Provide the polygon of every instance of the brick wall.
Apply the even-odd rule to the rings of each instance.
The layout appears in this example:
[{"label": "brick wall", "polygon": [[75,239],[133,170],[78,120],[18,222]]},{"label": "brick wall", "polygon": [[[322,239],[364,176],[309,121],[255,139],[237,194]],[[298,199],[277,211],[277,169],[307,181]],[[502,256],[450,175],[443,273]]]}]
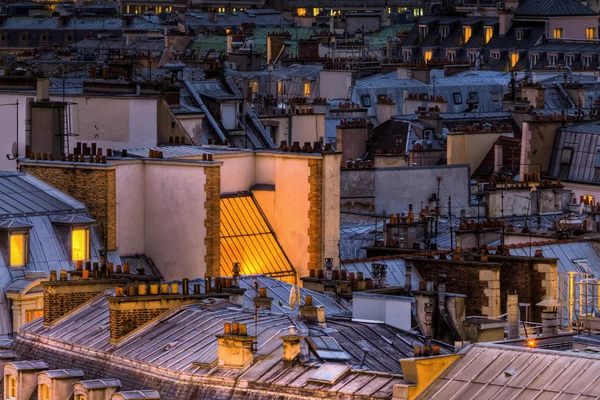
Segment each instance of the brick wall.
[{"label": "brick wall", "polygon": [[309,258],[308,265],[308,269],[323,269],[323,216],[322,207],[323,201],[322,197],[323,191],[323,159],[311,159],[309,162],[309,227],[309,241],[308,252]]},{"label": "brick wall", "polygon": [[100,292],[72,293],[57,293],[55,288],[46,286],[44,292],[44,324],[49,325],[56,320],[72,311],[76,308],[100,294]]},{"label": "brick wall", "polygon": [[116,343],[119,339],[135,329],[151,321],[170,309],[166,308],[148,309],[120,310],[115,310],[111,308],[110,313],[110,333],[111,343]]},{"label": "brick wall", "polygon": [[489,257],[496,262],[502,262],[501,276],[500,281],[501,289],[501,312],[505,314],[506,310],[507,294],[517,294],[519,298],[519,303],[529,303],[533,321],[541,322],[541,317],[542,307],[537,307],[536,304],[548,296],[558,299],[558,281],[557,264],[556,260],[521,257]]},{"label": "brick wall", "polygon": [[206,231],[204,242],[206,249],[205,259],[206,271],[206,275],[214,277],[221,275],[220,270],[220,166],[213,167],[205,167],[206,181],[205,186],[206,198],[204,206],[206,211],[206,217],[204,224]]},{"label": "brick wall", "polygon": [[32,175],[85,204],[92,217],[96,220],[98,226],[102,225],[103,229],[98,232],[104,232],[104,239],[108,246],[108,250],[116,250],[117,245],[116,220],[116,171],[114,167],[102,167],[96,166],[87,168],[84,163],[74,168],[68,164],[63,167],[54,167],[22,163],[22,170]]},{"label": "brick wall", "polygon": [[412,259],[406,259],[418,272],[424,281],[438,282],[441,271],[447,274],[446,292],[451,293],[463,294],[469,296],[466,305],[466,315],[481,315],[496,316],[500,315],[500,265],[493,263],[484,263],[460,261],[425,259]]}]

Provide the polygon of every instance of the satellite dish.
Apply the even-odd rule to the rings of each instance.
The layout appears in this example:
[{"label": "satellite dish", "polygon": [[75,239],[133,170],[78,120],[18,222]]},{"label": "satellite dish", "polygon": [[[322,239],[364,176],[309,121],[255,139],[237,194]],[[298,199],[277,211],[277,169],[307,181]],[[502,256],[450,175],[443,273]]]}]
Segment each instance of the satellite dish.
[{"label": "satellite dish", "polygon": [[11,149],[11,153],[12,157],[17,158],[18,156],[18,152],[17,143],[13,141]]}]

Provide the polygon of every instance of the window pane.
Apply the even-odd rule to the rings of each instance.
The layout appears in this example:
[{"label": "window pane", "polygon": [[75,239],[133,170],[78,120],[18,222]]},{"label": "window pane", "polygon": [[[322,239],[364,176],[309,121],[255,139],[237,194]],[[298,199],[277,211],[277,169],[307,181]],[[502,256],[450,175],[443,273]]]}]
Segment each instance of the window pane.
[{"label": "window pane", "polygon": [[26,312],[26,323],[28,323],[43,316],[43,310],[32,310]]},{"label": "window pane", "polygon": [[568,148],[564,148],[561,157],[561,164],[570,164],[571,160],[572,153],[572,149]]},{"label": "window pane", "polygon": [[26,252],[25,243],[25,234],[10,234],[10,266],[19,266],[25,264],[25,250]]},{"label": "window pane", "polygon": [[72,261],[83,260],[88,260],[88,229],[74,229],[72,232]]},{"label": "window pane", "polygon": [[304,96],[309,97],[311,93],[311,88],[310,83],[304,83]]}]

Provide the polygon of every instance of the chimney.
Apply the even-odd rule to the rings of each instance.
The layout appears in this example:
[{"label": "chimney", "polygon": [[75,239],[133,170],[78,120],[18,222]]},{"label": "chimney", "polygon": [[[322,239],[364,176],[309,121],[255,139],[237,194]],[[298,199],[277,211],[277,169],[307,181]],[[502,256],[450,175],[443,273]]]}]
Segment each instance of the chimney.
[{"label": "chimney", "polygon": [[312,296],[307,295],[305,299],[305,303],[299,307],[300,316],[305,320],[313,323],[318,321],[318,307],[313,305],[312,300]]},{"label": "chimney", "polygon": [[224,323],[224,333],[216,335],[218,342],[218,360],[220,365],[228,368],[244,370],[253,364],[254,354],[253,349],[253,345],[256,338],[247,334],[247,328],[246,324],[241,324],[237,322]]},{"label": "chimney", "polygon": [[376,112],[378,122],[381,124],[387,121],[397,114],[396,103],[390,98],[386,98],[377,102],[376,107]]},{"label": "chimney", "polygon": [[[89,280],[85,279],[77,280],[56,280],[56,271],[50,271],[51,276],[49,281],[43,281],[44,292],[43,296],[44,300],[44,326],[49,327],[55,322],[75,309],[99,295],[110,289],[114,289],[116,285],[128,283],[128,280],[111,279],[95,280]],[[89,270],[81,271],[83,276]]]},{"label": "chimney", "polygon": [[267,288],[260,288],[259,291],[259,295],[253,298],[254,303],[257,308],[262,309],[260,308],[270,311],[272,307],[272,301],[275,300],[271,297],[267,297]]},{"label": "chimney", "polygon": [[305,336],[296,334],[295,332],[295,328],[291,326],[290,330],[290,334],[279,337],[283,342],[283,357],[284,365],[290,367],[294,364],[301,352],[301,342]]},{"label": "chimney", "polygon": [[[114,294],[108,295],[110,318],[110,334],[111,344],[116,345],[127,335],[138,328],[154,320],[164,313],[179,307],[195,303],[205,298],[205,294],[196,293],[192,294],[181,294],[179,282],[163,283],[152,283],[148,286],[144,283],[137,285],[131,285],[126,288],[122,286],[117,287]],[[210,296],[229,298],[229,293],[214,293]]]},{"label": "chimney", "polygon": [[507,307],[508,329],[508,340],[520,338],[519,327],[519,316],[518,295],[507,295]]},{"label": "chimney", "polygon": [[50,80],[47,78],[41,78],[37,80],[37,88],[36,86],[37,101],[47,101],[49,100],[50,90]]}]

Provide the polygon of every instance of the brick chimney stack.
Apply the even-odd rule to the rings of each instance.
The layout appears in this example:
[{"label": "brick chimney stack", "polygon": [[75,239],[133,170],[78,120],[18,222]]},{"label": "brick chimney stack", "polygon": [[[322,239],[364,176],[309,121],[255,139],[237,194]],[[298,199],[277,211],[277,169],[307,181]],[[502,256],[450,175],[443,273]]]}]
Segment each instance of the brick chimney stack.
[{"label": "brick chimney stack", "polygon": [[218,342],[218,356],[219,364],[228,368],[244,370],[253,364],[254,358],[254,348],[253,344],[256,337],[247,335],[247,325],[236,322],[228,323],[224,323],[224,333],[216,335]]}]

